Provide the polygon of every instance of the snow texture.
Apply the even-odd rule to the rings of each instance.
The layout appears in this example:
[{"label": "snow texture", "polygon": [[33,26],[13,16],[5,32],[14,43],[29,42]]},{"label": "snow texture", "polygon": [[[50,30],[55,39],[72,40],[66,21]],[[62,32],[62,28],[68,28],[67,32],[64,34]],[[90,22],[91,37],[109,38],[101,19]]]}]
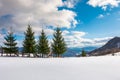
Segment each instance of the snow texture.
[{"label": "snow texture", "polygon": [[105,55],[108,56],[112,56],[114,54],[114,56],[120,56],[120,52],[116,52],[118,53],[109,54]]},{"label": "snow texture", "polygon": [[12,58],[0,57],[0,80],[120,80],[120,56],[103,56],[99,57],[95,57],[73,58]]}]

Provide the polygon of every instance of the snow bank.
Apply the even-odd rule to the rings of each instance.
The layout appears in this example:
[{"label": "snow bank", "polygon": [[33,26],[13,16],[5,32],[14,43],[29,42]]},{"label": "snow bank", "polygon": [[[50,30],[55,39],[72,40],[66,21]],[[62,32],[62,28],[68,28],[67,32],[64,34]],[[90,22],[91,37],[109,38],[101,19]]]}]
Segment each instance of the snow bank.
[{"label": "snow bank", "polygon": [[45,59],[39,58],[5,58],[0,57],[0,80],[120,80],[120,56],[103,56],[101,57],[96,57],[78,58],[43,58]]},{"label": "snow bank", "polygon": [[105,55],[108,56],[113,56],[113,55],[114,54],[114,56],[116,56],[120,56],[120,52],[118,52],[116,53],[110,54]]}]

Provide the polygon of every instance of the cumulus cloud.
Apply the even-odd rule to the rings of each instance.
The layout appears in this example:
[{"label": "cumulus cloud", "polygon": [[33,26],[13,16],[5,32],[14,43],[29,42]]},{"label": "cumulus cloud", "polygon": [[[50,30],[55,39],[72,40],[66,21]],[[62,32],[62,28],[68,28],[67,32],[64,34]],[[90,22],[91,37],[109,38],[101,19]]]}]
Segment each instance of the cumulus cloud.
[{"label": "cumulus cloud", "polygon": [[111,15],[110,13],[103,13],[105,14],[100,14],[95,18],[102,19]]},{"label": "cumulus cloud", "polygon": [[[57,26],[61,27],[65,27],[68,28],[75,27],[77,23],[77,20],[75,19],[76,13],[70,10],[65,9],[61,10],[58,10],[58,7],[62,7],[66,5],[65,4],[62,0],[51,0],[53,1],[49,0],[0,0],[0,28],[6,27],[7,28],[11,26],[14,27],[15,31],[18,32],[23,32],[25,30],[28,23],[32,24],[32,28],[33,27],[35,31],[40,30],[41,30],[41,27],[50,26],[59,27]],[[69,1],[71,2],[73,0]]]},{"label": "cumulus cloud", "polygon": [[118,7],[120,2],[120,0],[90,0],[86,3],[92,6],[93,7],[100,7],[104,10],[106,10],[109,5],[111,8]]},{"label": "cumulus cloud", "polygon": [[[77,31],[72,31],[70,32],[65,35],[64,35],[66,43],[67,43],[68,47],[85,47],[90,46],[99,47],[103,45],[108,41],[114,37],[109,37],[99,38],[95,38],[91,39],[85,38],[83,37],[87,34],[85,32]],[[66,30],[66,32],[67,32],[67,31]]]},{"label": "cumulus cloud", "polygon": [[69,31],[65,30],[62,32],[62,35],[66,35],[70,33]]},{"label": "cumulus cloud", "polygon": [[0,35],[0,48],[3,44],[5,35],[1,34]]},{"label": "cumulus cloud", "polygon": [[67,6],[69,8],[73,8],[77,3],[81,1],[82,0],[67,0],[65,1],[64,2],[64,6]]},{"label": "cumulus cloud", "polygon": [[99,14],[97,18],[100,19],[104,18],[104,15],[103,14]]}]

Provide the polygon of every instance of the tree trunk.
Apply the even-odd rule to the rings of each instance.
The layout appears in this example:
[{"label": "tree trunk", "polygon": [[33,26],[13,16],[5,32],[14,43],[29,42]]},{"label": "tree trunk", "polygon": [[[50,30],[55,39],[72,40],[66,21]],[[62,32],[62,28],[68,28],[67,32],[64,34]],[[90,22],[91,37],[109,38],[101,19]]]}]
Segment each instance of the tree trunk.
[{"label": "tree trunk", "polygon": [[24,57],[24,53],[22,53],[22,57]]},{"label": "tree trunk", "polygon": [[11,54],[10,52],[10,56],[11,58]]},{"label": "tree trunk", "polygon": [[1,53],[1,56],[3,56],[3,53]]},{"label": "tree trunk", "polygon": [[38,56],[37,55],[35,52],[33,55],[34,58]]},{"label": "tree trunk", "polygon": [[6,53],[6,56],[8,56],[8,53]]},{"label": "tree trunk", "polygon": [[16,53],[16,56],[19,57],[19,53]]},{"label": "tree trunk", "polygon": [[30,53],[28,53],[28,57],[30,57]]}]

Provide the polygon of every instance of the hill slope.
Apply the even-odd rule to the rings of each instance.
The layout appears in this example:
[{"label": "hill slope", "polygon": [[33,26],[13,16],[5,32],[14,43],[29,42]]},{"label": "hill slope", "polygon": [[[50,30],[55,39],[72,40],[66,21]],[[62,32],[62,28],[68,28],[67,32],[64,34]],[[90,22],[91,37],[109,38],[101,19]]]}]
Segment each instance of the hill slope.
[{"label": "hill slope", "polygon": [[120,52],[120,37],[116,37],[110,40],[103,46],[90,52],[89,54],[91,55],[95,55],[96,56],[109,54],[113,53]]}]

